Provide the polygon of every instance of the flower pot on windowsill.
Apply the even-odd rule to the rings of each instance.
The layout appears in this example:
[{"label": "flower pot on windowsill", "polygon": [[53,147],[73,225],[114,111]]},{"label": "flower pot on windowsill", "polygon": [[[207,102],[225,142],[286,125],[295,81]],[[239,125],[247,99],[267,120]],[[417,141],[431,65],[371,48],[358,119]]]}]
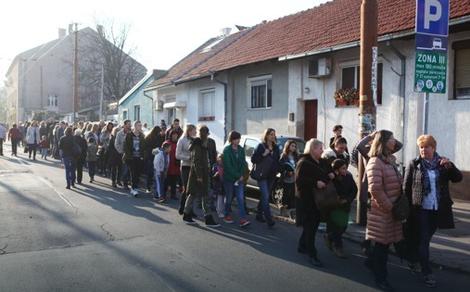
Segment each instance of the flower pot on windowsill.
[{"label": "flower pot on windowsill", "polygon": [[348,106],[348,102],[346,100],[342,99],[336,99],[336,107],[344,107]]}]

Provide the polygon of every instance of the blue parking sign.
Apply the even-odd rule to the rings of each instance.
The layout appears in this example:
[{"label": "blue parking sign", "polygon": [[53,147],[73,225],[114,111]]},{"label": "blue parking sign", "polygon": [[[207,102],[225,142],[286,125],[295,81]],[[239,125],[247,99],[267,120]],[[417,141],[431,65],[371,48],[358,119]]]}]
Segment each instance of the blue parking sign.
[{"label": "blue parking sign", "polygon": [[420,34],[424,34],[444,37],[448,36],[449,10],[449,0],[417,0],[416,11],[417,15],[416,20],[416,33]]}]

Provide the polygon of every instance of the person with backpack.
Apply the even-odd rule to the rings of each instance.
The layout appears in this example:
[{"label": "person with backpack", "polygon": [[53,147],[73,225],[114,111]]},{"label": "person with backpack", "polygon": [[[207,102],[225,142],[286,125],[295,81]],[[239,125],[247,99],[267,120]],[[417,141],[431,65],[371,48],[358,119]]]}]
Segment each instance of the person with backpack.
[{"label": "person with backpack", "polygon": [[253,168],[250,176],[257,181],[261,194],[261,198],[258,204],[256,220],[263,223],[266,222],[269,227],[276,225],[272,217],[269,201],[273,186],[280,167],[280,150],[276,143],[276,130],[269,128],[265,130],[262,141],[255,150],[251,160],[253,164]]}]

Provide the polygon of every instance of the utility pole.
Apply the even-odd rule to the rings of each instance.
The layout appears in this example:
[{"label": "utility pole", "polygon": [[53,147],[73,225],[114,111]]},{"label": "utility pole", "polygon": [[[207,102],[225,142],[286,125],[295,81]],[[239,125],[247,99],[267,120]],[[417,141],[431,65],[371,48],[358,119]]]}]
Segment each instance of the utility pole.
[{"label": "utility pole", "polygon": [[[360,125],[360,137],[361,139],[375,131],[376,125],[376,111],[372,78],[373,74],[372,66],[373,62],[373,53],[377,54],[378,6],[376,0],[362,0],[361,11],[361,20],[360,33],[361,37],[360,44],[360,105],[359,109]],[[364,160],[360,157],[358,165],[359,179],[359,188],[357,204],[356,222],[362,226],[366,225],[367,219],[367,204],[368,196],[367,187],[361,183],[364,176],[365,170]]]},{"label": "utility pole", "polygon": [[77,118],[77,114],[79,102],[78,85],[79,87],[78,68],[78,23],[74,23],[73,25],[75,26],[74,33],[74,50],[73,71],[73,121],[71,122],[75,122]]},{"label": "utility pole", "polygon": [[101,85],[100,102],[100,106],[99,108],[100,112],[99,117],[100,121],[103,121],[103,108],[104,90],[104,64],[101,64]]}]

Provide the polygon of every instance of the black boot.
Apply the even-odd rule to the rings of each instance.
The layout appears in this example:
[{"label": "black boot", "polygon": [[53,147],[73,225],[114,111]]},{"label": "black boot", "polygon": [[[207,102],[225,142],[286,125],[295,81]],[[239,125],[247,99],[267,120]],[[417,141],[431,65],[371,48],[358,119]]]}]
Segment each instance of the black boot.
[{"label": "black boot", "polygon": [[207,227],[220,227],[220,224],[216,223],[214,220],[213,216],[211,215],[206,215],[205,218],[205,223]]},{"label": "black boot", "polygon": [[191,215],[189,214],[184,214],[183,216],[183,220],[186,224],[191,225],[193,225],[197,223],[193,220]]}]

